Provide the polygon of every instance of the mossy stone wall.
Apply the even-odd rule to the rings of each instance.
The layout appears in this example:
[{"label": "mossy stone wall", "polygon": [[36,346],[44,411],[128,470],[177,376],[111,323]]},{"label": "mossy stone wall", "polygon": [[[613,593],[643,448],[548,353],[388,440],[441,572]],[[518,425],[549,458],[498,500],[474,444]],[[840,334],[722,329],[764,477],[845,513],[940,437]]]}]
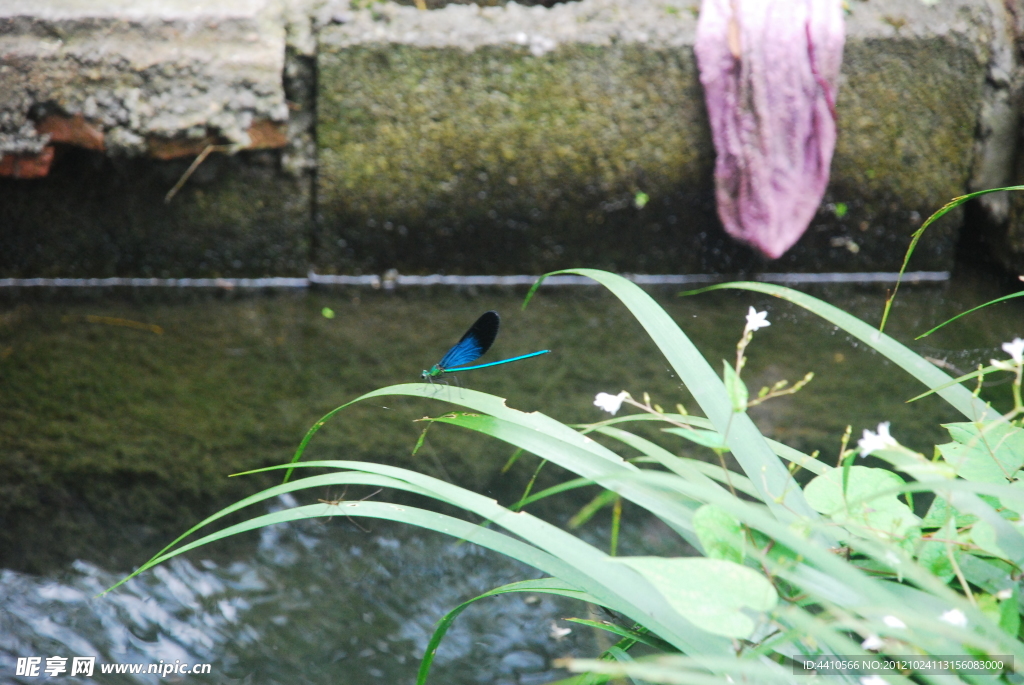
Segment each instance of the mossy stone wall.
[{"label": "mossy stone wall", "polygon": [[[519,46],[489,46],[470,52],[457,48],[424,49],[396,44],[332,48],[329,39],[321,42],[318,140],[320,147],[318,195],[320,238],[314,261],[319,269],[376,271],[394,266],[403,272],[538,273],[572,263],[655,272],[698,269],[702,233],[713,233],[713,206],[708,204],[713,152],[693,55],[688,51],[650,50],[638,45],[605,46],[569,45],[537,58]],[[638,190],[658,199],[656,205],[638,209],[634,200]]]},{"label": "mossy stone wall", "polygon": [[[941,31],[942,16],[904,35],[868,16],[858,23],[858,7],[850,18],[838,102],[839,134],[829,190],[822,208],[802,240],[781,259],[770,263],[725,236],[715,215],[712,178],[714,155],[692,47],[670,48],[620,40],[607,44],[565,43],[539,56],[513,43],[463,48],[412,45],[370,37],[361,43],[346,26],[323,29],[319,54],[318,144],[319,150],[317,238],[313,254],[314,268],[326,272],[377,272],[393,267],[404,273],[534,273],[581,264],[619,271],[657,273],[758,270],[779,271],[896,271],[900,266],[912,232],[933,212],[968,187],[987,56],[974,36],[961,27]],[[955,210],[932,228],[911,263],[918,270],[951,269],[962,213]],[[683,36],[692,31],[693,16],[665,14]],[[650,197],[642,209],[635,200],[639,191]]]},{"label": "mossy stone wall", "polygon": [[[19,126],[44,114],[82,119],[96,136],[105,131],[105,153],[71,149],[55,138],[56,155],[47,179],[0,178],[0,277],[207,276],[302,276],[311,268],[321,273],[536,273],[579,264],[622,272],[893,271],[899,269],[912,232],[950,198],[1011,173],[985,168],[995,158],[985,118],[1005,60],[1007,11],[987,0],[850,2],[838,100],[839,134],[829,191],[804,237],[784,257],[770,262],[725,235],[716,216],[713,189],[714,154],[693,49],[697,8],[686,0],[585,0],[546,7],[454,5],[426,12],[391,2],[315,7],[295,1],[286,20],[274,3],[257,2],[236,24],[207,20],[197,44],[233,37],[252,51],[217,42],[181,68],[176,25],[158,13],[119,34],[102,63],[130,85],[144,72],[118,60],[118,51],[167,63],[164,76],[129,147],[117,122],[86,104],[106,92],[80,72],[69,46],[58,63],[36,58],[39,27],[54,21],[54,1],[25,27],[8,16],[21,84],[49,83],[54,69],[75,86],[59,97],[34,87],[0,95],[0,133],[15,148],[44,140],[23,136]],[[169,205],[162,200],[193,158],[171,162],[139,157],[152,134],[164,143],[251,139],[255,117],[277,134],[273,151],[210,156]],[[930,229],[910,265],[915,270],[951,269],[963,214],[958,209]],[[1010,266],[1021,263],[1019,207],[1008,230],[999,227],[996,252]],[[246,115],[205,121],[162,116],[177,111],[207,111],[210,99],[227,102]],[[227,0],[205,10],[182,6],[181,22],[236,13]],[[89,18],[59,16],[85,36],[93,36]],[[246,53],[251,73],[224,66]]]}]

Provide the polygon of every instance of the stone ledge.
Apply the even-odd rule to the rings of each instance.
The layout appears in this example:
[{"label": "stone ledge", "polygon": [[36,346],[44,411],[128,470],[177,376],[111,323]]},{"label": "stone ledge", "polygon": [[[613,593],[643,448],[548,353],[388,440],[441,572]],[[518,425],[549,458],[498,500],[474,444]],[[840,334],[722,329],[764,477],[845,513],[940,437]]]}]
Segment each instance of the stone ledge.
[{"label": "stone ledge", "polygon": [[[552,8],[450,6],[428,13],[392,4],[340,15],[320,33],[318,108],[320,234],[314,267],[324,272],[357,270],[538,272],[582,263],[620,271],[669,272],[760,270],[896,270],[913,231],[931,213],[968,188],[977,155],[975,136],[992,60],[994,36],[1006,10],[984,0],[948,0],[930,8],[915,0],[893,0],[884,4],[852,2],[838,103],[839,135],[829,191],[821,211],[796,249],[770,264],[726,238],[715,217],[711,176],[713,155],[692,47],[696,21],[691,2],[655,0],[585,0]],[[918,269],[950,269],[962,213],[953,212],[932,229],[913,262]],[[643,210],[633,205],[638,190],[651,198]]]},{"label": "stone ledge", "polygon": [[[132,243],[94,274],[77,259],[69,272],[31,256],[50,275],[141,275],[182,268],[173,276],[299,274],[307,270],[294,261],[313,241],[313,267],[324,272],[533,272],[580,264],[636,272],[891,270],[899,267],[911,230],[954,195],[1011,181],[1023,76],[1013,21],[1002,0],[946,0],[930,7],[917,0],[851,1],[838,103],[840,129],[829,192],[817,217],[797,247],[777,262],[766,262],[725,236],[715,215],[711,179],[713,155],[693,53],[697,0],[585,0],[546,7],[453,5],[427,12],[389,2],[354,11],[346,1],[294,0],[157,0],[105,2],[101,9],[84,0],[9,0],[0,6],[0,178],[12,198],[4,222],[27,234],[38,229],[44,211],[23,200],[30,196],[44,205],[80,197],[76,190],[51,185],[52,198],[29,188],[64,163],[64,149],[72,145],[105,157],[155,157],[136,172],[171,187],[175,157],[194,157],[211,145],[276,151],[276,168],[245,172],[246,161],[209,167],[240,177],[220,179],[232,222],[266,231],[267,209],[246,208],[243,177],[251,177],[287,216],[288,257],[269,270],[254,248],[267,241],[215,223],[228,215],[146,205],[140,197],[126,199],[148,217],[170,212],[199,222],[181,235],[205,232],[243,241],[225,250],[255,260],[236,270],[234,258],[196,270],[187,249],[160,266],[126,259],[141,245],[173,245],[132,231],[113,231]],[[1021,201],[992,196],[986,206],[997,223],[1000,254],[1024,270]],[[962,213],[953,212],[930,231],[911,268],[949,269]],[[118,219],[114,209],[91,201],[74,234],[88,247],[88,226],[111,228]],[[317,205],[308,187],[310,170],[318,171]],[[642,208],[634,201],[640,191],[651,200]]]},{"label": "stone ledge", "polygon": [[244,148],[252,146],[252,126],[286,122],[288,115],[282,83],[285,55],[285,26],[277,0],[237,0],[197,3],[190,0],[152,0],[91,3],[84,0],[9,0],[0,6],[0,153],[39,154],[50,141],[80,143],[81,139],[61,141],[44,123],[53,116],[81,122],[96,132],[89,147],[104,147],[113,154],[131,156],[150,152],[155,141],[200,140],[210,137]]}]

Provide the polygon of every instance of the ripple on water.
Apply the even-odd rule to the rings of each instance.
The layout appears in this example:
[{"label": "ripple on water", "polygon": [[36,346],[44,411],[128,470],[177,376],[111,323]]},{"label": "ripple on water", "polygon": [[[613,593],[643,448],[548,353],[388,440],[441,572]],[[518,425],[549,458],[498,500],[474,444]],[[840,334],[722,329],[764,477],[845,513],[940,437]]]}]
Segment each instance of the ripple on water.
[{"label": "ripple on water", "polygon": [[[211,676],[189,676],[192,682],[283,682],[336,683],[340,673],[351,682],[412,682],[437,620],[464,600],[509,582],[538,576],[537,572],[494,553],[441,536],[377,522],[371,535],[344,526],[305,522],[263,528],[255,558],[220,564],[194,556],[175,558],[98,598],[98,594],[121,578],[118,574],[79,560],[57,577],[40,577],[7,570],[0,572],[0,596],[6,597],[0,617],[0,671],[12,674],[18,656],[97,656],[100,663],[212,663]],[[461,614],[437,652],[433,673],[439,683],[542,682],[556,678],[550,661],[570,654],[593,655],[598,648],[589,632],[576,627],[565,637],[551,627],[564,616],[587,616],[585,605],[562,598],[517,594],[486,599]],[[168,682],[155,675],[135,676],[139,683]],[[61,675],[60,683],[87,682]]]}]

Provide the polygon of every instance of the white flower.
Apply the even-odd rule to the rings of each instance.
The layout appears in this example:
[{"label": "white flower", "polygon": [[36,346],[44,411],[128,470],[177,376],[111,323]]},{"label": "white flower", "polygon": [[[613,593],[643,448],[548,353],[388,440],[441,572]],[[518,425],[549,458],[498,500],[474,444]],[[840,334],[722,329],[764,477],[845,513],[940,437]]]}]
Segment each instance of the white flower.
[{"label": "white flower", "polygon": [[1002,601],[1009,599],[1013,596],[1013,591],[1010,587],[997,592],[994,596],[998,599]]},{"label": "white flower", "polygon": [[623,401],[628,395],[627,391],[623,391],[616,395],[612,395],[602,392],[597,394],[595,398],[594,405],[607,412],[613,415],[619,410]]},{"label": "white flower", "polygon": [[751,306],[746,317],[746,325],[744,333],[752,332],[771,325],[767,318],[767,311],[757,312],[754,307]]},{"label": "white flower", "polygon": [[906,624],[901,620],[897,617],[892,615],[887,615],[882,618],[883,623],[889,627],[894,628],[906,628]]},{"label": "white flower", "polygon": [[1011,342],[1002,344],[1002,349],[1009,354],[1015,363],[1019,365],[1024,363],[1024,339],[1020,338],[1016,338]]},{"label": "white flower", "polygon": [[861,644],[861,647],[866,650],[879,650],[884,646],[884,642],[877,634],[869,634]]},{"label": "white flower", "polygon": [[864,457],[873,452],[892,447],[898,446],[898,442],[890,435],[889,430],[890,422],[883,422],[878,425],[877,434],[867,429],[863,430],[863,437],[857,442],[860,449],[860,456]]},{"label": "white flower", "polygon": [[888,685],[888,681],[878,675],[863,676],[859,680],[860,685]]},{"label": "white flower", "polygon": [[561,627],[552,621],[549,631],[549,636],[553,639],[558,640],[562,640],[572,632],[572,629],[565,627]]},{"label": "white flower", "polygon": [[990,362],[992,366],[999,370],[1012,371],[1016,371],[1018,367],[1024,364],[1024,339],[1016,338],[1011,342],[1002,344],[1002,349],[1011,356],[1011,360],[1001,360],[991,359]]},{"label": "white flower", "polygon": [[956,627],[965,627],[967,624],[967,618],[961,610],[957,609],[952,609],[945,612],[940,616],[940,620]]}]

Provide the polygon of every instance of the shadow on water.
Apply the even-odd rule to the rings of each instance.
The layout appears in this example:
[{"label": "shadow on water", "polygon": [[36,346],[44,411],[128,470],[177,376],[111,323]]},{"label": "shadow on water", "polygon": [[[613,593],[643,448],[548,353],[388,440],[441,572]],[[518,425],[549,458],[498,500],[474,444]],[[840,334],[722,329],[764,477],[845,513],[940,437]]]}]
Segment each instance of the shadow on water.
[{"label": "shadow on water", "polygon": [[[208,513],[273,482],[273,477],[226,478],[230,473],[285,462],[311,423],[331,408],[382,385],[416,381],[485,309],[498,309],[503,315],[502,332],[485,361],[550,347],[554,353],[518,364],[466,373],[467,387],[507,397],[510,407],[541,411],[568,423],[600,419],[592,399],[597,392],[649,392],[654,402],[697,408],[640,328],[619,303],[599,288],[549,289],[521,313],[522,290],[332,290],[298,294],[34,293],[6,294],[0,305],[0,482],[0,672],[11,674],[18,656],[96,655],[99,663],[209,662],[213,675],[188,677],[197,682],[411,682],[433,625],[443,613],[475,594],[538,573],[490,553],[431,534],[375,521],[366,533],[339,516],[316,523],[282,526],[204,548],[148,573],[108,596],[94,596]],[[744,376],[752,390],[814,371],[816,379],[798,395],[759,406],[751,414],[767,435],[833,462],[846,424],[858,432],[888,419],[898,440],[926,453],[947,439],[939,424],[959,418],[934,397],[908,406],[904,400],[921,392],[917,383],[841,332],[781,300],[730,291],[676,299],[674,290],[651,291],[716,367],[733,357],[748,306],[768,310],[772,326],[757,333]],[[424,424],[414,420],[448,411],[445,395],[459,389],[441,386],[437,403],[398,397],[368,402],[340,414],[314,439],[306,458],[367,459],[412,468],[487,493],[506,503],[515,499],[537,466],[536,458],[524,455],[507,475],[500,472],[512,451],[508,445],[435,424],[417,456],[410,454]],[[561,639],[551,628],[564,616],[586,616],[587,608],[566,600],[515,595],[487,600],[460,617],[438,655],[434,683],[541,683],[556,678],[550,661],[569,654],[592,655],[602,644],[580,626]],[[920,342],[912,339],[939,321],[1003,293],[985,274],[962,273],[948,284],[907,287],[897,302],[888,332],[957,375],[1000,355],[999,344],[1024,333],[1019,300],[991,307]],[[686,553],[665,528],[628,508],[623,553]],[[886,292],[877,286],[831,286],[809,291],[870,322],[878,322]],[[532,511],[561,524],[595,493],[584,489]],[[607,542],[607,519],[598,517],[584,534],[597,545]],[[157,682],[160,678],[106,675],[89,682]],[[546,467],[538,488],[568,477],[555,467]],[[985,389],[996,404],[1007,401],[1006,385]],[[339,493],[319,493],[301,503],[337,498]],[[700,457],[695,448],[666,443],[677,451]]]}]

